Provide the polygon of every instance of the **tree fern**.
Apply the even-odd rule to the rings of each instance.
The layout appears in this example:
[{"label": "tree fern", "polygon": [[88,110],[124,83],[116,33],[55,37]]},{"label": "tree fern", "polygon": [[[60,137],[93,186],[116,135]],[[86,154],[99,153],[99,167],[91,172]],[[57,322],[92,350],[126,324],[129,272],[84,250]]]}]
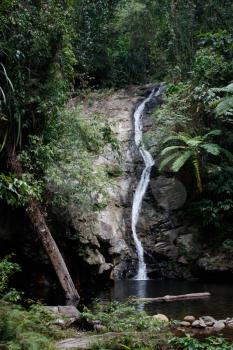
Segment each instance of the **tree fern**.
[{"label": "tree fern", "polygon": [[211,143],[206,142],[207,139],[214,136],[219,136],[221,133],[221,131],[216,129],[211,131],[203,136],[198,135],[193,137],[190,135],[183,133],[175,133],[164,140],[164,144],[169,143],[174,143],[166,147],[161,151],[161,155],[162,159],[160,166],[161,171],[168,165],[172,171],[177,172],[191,159],[194,170],[196,179],[196,183],[198,191],[201,192],[203,187],[202,185],[201,172],[202,174],[201,165],[201,156],[205,153],[209,154],[212,156],[219,156],[221,152],[225,157],[233,161],[233,155],[229,151],[222,148],[216,143]]}]

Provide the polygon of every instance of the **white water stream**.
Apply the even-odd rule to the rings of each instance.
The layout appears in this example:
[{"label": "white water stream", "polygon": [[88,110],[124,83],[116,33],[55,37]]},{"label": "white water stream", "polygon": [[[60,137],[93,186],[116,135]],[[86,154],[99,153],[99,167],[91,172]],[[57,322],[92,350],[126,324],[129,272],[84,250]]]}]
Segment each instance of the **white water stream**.
[{"label": "white water stream", "polygon": [[136,276],[133,278],[136,280],[147,280],[147,270],[146,265],[144,259],[144,249],[141,242],[138,237],[136,230],[136,227],[138,220],[141,208],[142,201],[149,183],[150,177],[151,169],[154,164],[154,161],[150,153],[145,149],[142,141],[143,125],[143,117],[146,105],[154,96],[159,96],[165,87],[161,84],[158,90],[155,92],[156,89],[154,88],[148,97],[144,99],[140,105],[136,109],[134,113],[135,137],[135,143],[144,161],[145,167],[142,173],[141,177],[134,194],[132,209],[132,213],[131,226],[133,237],[135,243],[138,260],[138,270]]}]

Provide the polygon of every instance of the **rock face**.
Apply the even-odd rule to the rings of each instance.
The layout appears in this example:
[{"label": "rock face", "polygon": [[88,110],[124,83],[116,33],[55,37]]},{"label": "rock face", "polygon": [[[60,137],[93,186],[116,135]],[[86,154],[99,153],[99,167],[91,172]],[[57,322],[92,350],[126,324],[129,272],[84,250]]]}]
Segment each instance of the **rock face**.
[{"label": "rock face", "polygon": [[[117,159],[111,147],[106,147],[104,151],[94,162],[96,166],[106,166],[112,169],[120,167],[121,171],[115,176],[113,185],[106,185],[108,194],[110,199],[107,206],[98,212],[86,214],[85,220],[80,220],[79,212],[74,205],[68,208],[72,229],[78,233],[83,261],[92,269],[100,275],[106,274],[113,279],[130,278],[136,273],[137,259],[131,231],[131,212],[133,193],[143,168],[143,162],[134,146],[134,136],[133,113],[138,102],[145,96],[148,86],[146,87],[134,87],[104,94],[93,93],[82,101],[73,99],[69,106],[81,104],[86,118],[91,118],[97,114],[101,115],[108,123],[120,145],[121,160]],[[233,271],[233,263],[223,255],[208,255],[208,247],[199,242],[200,230],[197,223],[192,221],[184,212],[187,199],[186,188],[180,181],[169,174],[165,176],[159,175],[156,164],[152,171],[150,184],[142,204],[142,208],[137,228],[138,235],[143,245],[149,278],[160,277],[186,279],[202,273],[206,275],[210,271]],[[154,129],[149,113],[144,120],[145,133]],[[154,108],[153,101],[148,108]]]},{"label": "rock face", "polygon": [[[129,229],[131,205],[132,193],[136,182],[135,173],[135,165],[137,156],[135,152],[133,137],[133,124],[132,119],[133,111],[137,102],[140,98],[140,94],[145,93],[146,89],[132,88],[125,90],[121,90],[101,97],[97,94],[93,94],[87,99],[82,102],[83,112],[86,118],[91,118],[97,114],[101,115],[108,123],[111,127],[114,137],[118,140],[122,157],[120,161],[115,157],[114,153],[110,147],[106,147],[104,153],[95,160],[95,166],[107,166],[110,168],[120,166],[122,172],[116,177],[113,185],[108,185],[107,191],[110,199],[107,206],[99,212],[90,214],[86,219],[92,225],[86,225],[81,221],[76,207],[70,207],[69,212],[74,230],[79,231],[79,238],[82,245],[82,254],[84,259],[88,265],[97,267],[99,275],[107,271],[111,272],[111,278],[120,278],[125,277],[129,270],[129,265],[137,259],[135,253],[130,243],[129,234]],[[78,102],[80,106],[80,101],[73,101],[74,106]]]},{"label": "rock face", "polygon": [[[74,230],[79,232],[79,238],[82,245],[82,255],[86,263],[90,266],[95,266],[98,273],[111,272],[111,277],[115,279],[128,277],[132,277],[136,273],[137,259],[131,233],[131,210],[133,194],[135,188],[143,167],[143,162],[135,148],[134,139],[133,113],[136,105],[145,94],[148,87],[139,88],[134,87],[104,95],[93,94],[82,102],[84,115],[89,119],[95,114],[100,114],[107,120],[112,129],[114,136],[120,143],[122,158],[120,165],[122,172],[116,179],[114,186],[107,186],[110,199],[109,204],[103,209],[97,213],[92,213],[86,218],[86,222],[91,222],[91,227],[80,221],[79,213],[74,206],[69,208],[69,212]],[[195,255],[198,250],[193,241],[198,230],[192,223],[183,220],[182,207],[186,200],[186,191],[182,183],[170,177],[158,176],[155,165],[147,193],[144,199],[137,230],[144,247],[149,276],[153,277],[160,276],[176,278],[186,278],[191,276],[186,256]],[[96,166],[106,165],[112,167],[118,164],[116,159],[111,149],[107,148],[95,161]],[[146,133],[151,127],[152,123],[148,113],[144,120],[144,126]],[[73,105],[81,102],[73,100]],[[149,108],[154,107],[152,102]]]}]

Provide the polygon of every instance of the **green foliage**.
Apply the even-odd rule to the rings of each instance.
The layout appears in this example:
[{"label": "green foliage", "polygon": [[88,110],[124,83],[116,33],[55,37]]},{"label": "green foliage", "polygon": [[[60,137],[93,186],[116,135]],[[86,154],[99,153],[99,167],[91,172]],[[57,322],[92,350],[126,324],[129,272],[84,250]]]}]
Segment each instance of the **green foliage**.
[{"label": "green foliage", "polygon": [[233,95],[232,97],[233,91],[233,83],[231,83],[225,87],[221,88],[212,88],[211,91],[215,93],[222,93],[226,94],[224,97],[220,98],[219,97],[214,100],[212,104],[216,106],[215,111],[218,116],[225,116],[224,121],[231,122],[232,122],[233,110]]},{"label": "green foliage", "polygon": [[232,154],[215,143],[207,143],[206,140],[211,137],[220,135],[222,131],[215,129],[202,136],[197,136],[193,137],[188,134],[184,133],[178,133],[168,137],[162,142],[165,144],[169,143],[171,145],[164,148],[161,152],[161,156],[163,159],[160,165],[160,170],[161,170],[170,165],[170,169],[175,172],[178,172],[184,165],[188,160],[191,160],[194,168],[195,172],[197,187],[200,193],[202,192],[202,184],[201,175],[203,164],[202,159],[204,154],[212,156],[219,156],[221,152],[232,160],[233,156]]},{"label": "green foliage", "polygon": [[213,51],[212,48],[203,48],[198,51],[195,57],[195,61],[193,67],[193,74],[192,79],[198,83],[204,82],[213,85],[217,84],[222,81],[223,83],[227,78],[231,72],[233,67],[231,62],[229,62],[221,55]]},{"label": "green foliage", "polygon": [[28,201],[32,198],[40,199],[43,187],[41,181],[36,181],[31,174],[24,173],[20,179],[16,175],[12,174],[5,175],[0,173],[0,199],[4,199],[10,206],[15,206],[26,205]]},{"label": "green foliage", "polygon": [[21,307],[16,305],[3,302],[0,302],[0,333],[1,345],[10,350],[53,350],[52,339],[58,335],[56,330],[48,325],[54,318],[45,309],[45,308],[39,305],[34,305],[27,311]]},{"label": "green foliage", "polygon": [[222,235],[226,237],[231,234],[232,220],[232,214],[233,203],[232,199],[233,191],[232,168],[227,166],[221,165],[223,166],[214,167],[210,168],[208,172],[208,181],[206,185],[205,192],[205,197],[191,206],[193,214],[203,221],[202,222],[205,228],[209,228],[213,232],[222,233]]},{"label": "green foliage", "polygon": [[175,337],[170,340],[170,344],[176,347],[175,348],[175,349],[184,350],[231,350],[233,349],[233,345],[231,343],[224,339],[220,337],[210,337],[202,341],[196,339],[191,337],[185,337],[177,338],[179,337]]},{"label": "green foliage", "polygon": [[1,90],[5,96],[5,103],[1,104],[1,114],[5,115],[4,125],[0,120],[1,129],[3,127],[8,130],[9,143],[17,145],[21,145],[24,143],[29,131],[40,130],[43,126],[45,121],[52,116],[58,106],[64,103],[68,92],[73,75],[73,66],[76,62],[72,51],[71,42],[73,31],[69,24],[70,12],[70,8],[64,8],[59,0],[53,0],[51,1],[30,2],[18,1],[9,1],[0,6],[0,10],[1,18],[4,18],[1,29],[0,44],[1,74],[3,71],[5,79],[2,81]]},{"label": "green foliage", "polygon": [[163,323],[149,316],[144,312],[138,311],[136,302],[121,303],[116,301],[106,304],[96,304],[95,308],[93,313],[87,309],[83,312],[83,316],[93,320],[100,320],[102,324],[106,327],[108,331],[118,332],[137,331],[141,331],[145,330],[149,332],[153,331],[157,332],[163,329],[164,325]]},{"label": "green foliage", "polygon": [[192,88],[189,82],[185,83],[171,84],[166,85],[166,90],[163,96],[163,103],[160,108],[155,110],[152,114],[153,121],[153,125],[152,130],[143,135],[145,144],[150,150],[154,155],[156,158],[163,146],[162,144],[164,139],[170,134],[174,132],[182,131],[192,129],[194,127],[191,116],[191,110],[192,106],[190,96]]},{"label": "green foliage", "polygon": [[20,296],[20,294],[14,289],[9,289],[9,288],[8,284],[11,277],[14,273],[20,271],[20,269],[19,265],[10,261],[10,260],[12,256],[8,256],[1,260],[0,261],[0,298],[5,298],[3,299],[15,302],[19,300]]},{"label": "green foliage", "polygon": [[99,154],[103,154],[105,150],[110,148],[118,159],[119,145],[113,136],[111,129],[106,120],[98,115],[94,115],[87,118],[83,116],[82,109],[76,108],[71,111],[65,110],[60,111],[53,123],[50,123],[45,130],[43,137],[30,137],[31,143],[28,151],[21,152],[21,159],[25,167],[30,171],[42,175],[47,186],[47,189],[53,196],[52,202],[59,205],[66,205],[69,203],[76,203],[83,212],[88,208],[98,210],[106,205],[108,198],[106,189],[107,185],[111,182],[109,176],[109,170],[103,166],[95,164],[97,158]]}]

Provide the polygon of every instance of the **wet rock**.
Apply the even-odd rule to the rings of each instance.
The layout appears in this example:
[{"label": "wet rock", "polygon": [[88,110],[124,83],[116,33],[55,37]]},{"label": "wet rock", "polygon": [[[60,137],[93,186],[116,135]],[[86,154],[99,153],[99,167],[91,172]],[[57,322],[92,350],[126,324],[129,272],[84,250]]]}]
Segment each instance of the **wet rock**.
[{"label": "wet rock", "polygon": [[206,325],[203,320],[199,319],[200,320],[196,320],[192,323],[192,327],[197,328],[206,328]]},{"label": "wet rock", "polygon": [[196,320],[194,316],[188,315],[184,317],[184,321],[186,321],[192,323]]},{"label": "wet rock", "polygon": [[222,321],[216,321],[213,326],[214,331],[218,332],[224,329],[225,327],[225,323]]},{"label": "wet rock", "polygon": [[152,316],[154,320],[155,319],[163,322],[169,322],[169,320],[167,316],[163,314],[157,314]]},{"label": "wet rock", "polygon": [[202,321],[206,324],[205,325],[210,327],[213,326],[216,321],[213,317],[209,316],[203,316],[199,319],[204,320]]}]

